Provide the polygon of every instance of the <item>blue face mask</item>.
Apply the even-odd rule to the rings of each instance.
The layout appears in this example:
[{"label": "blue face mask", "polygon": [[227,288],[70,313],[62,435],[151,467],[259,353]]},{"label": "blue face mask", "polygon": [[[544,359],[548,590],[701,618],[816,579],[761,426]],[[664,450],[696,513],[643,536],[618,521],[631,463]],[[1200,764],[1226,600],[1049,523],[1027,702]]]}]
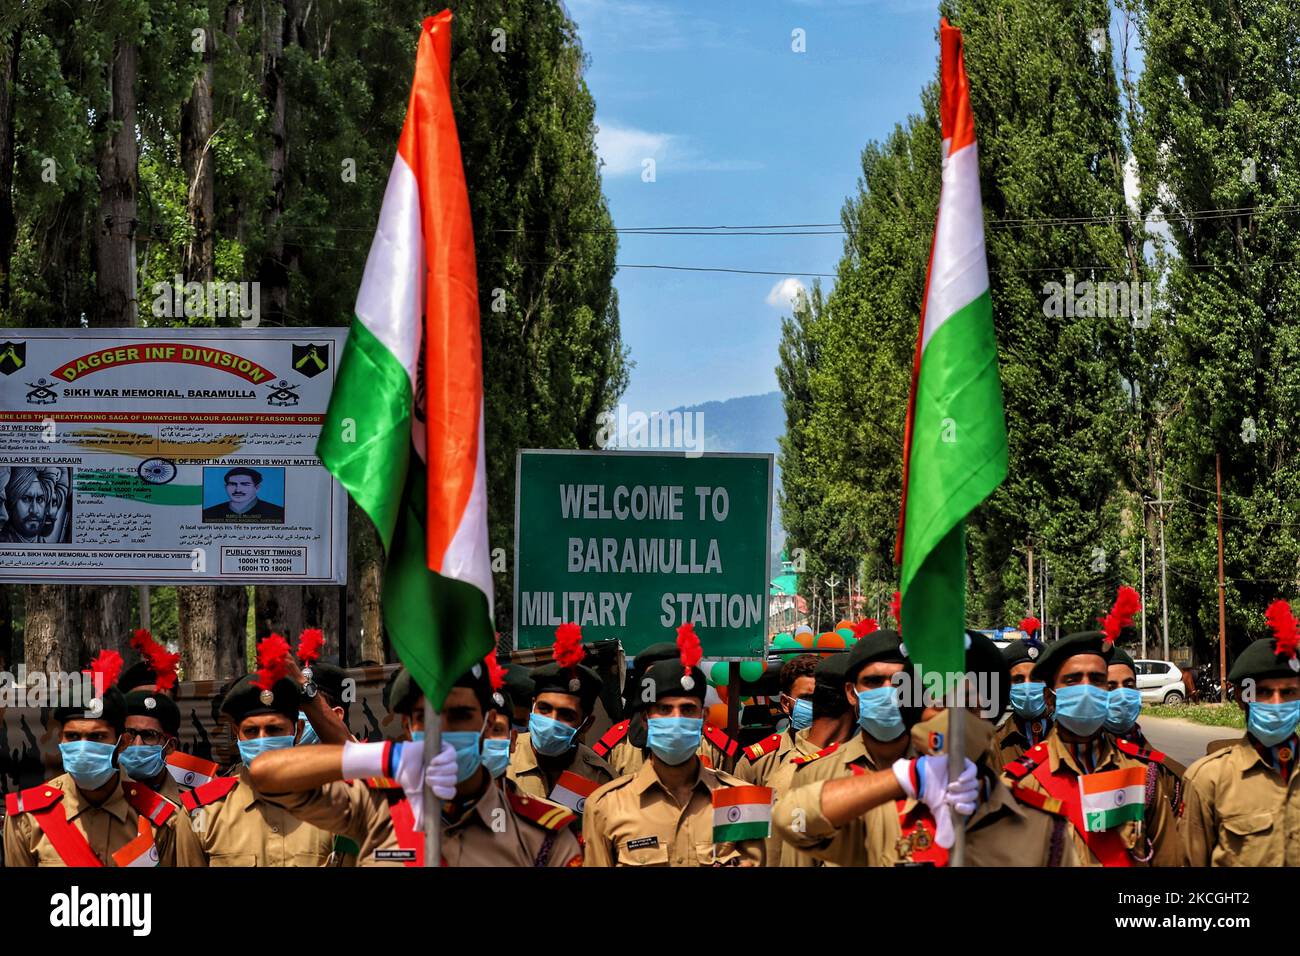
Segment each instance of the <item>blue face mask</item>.
[{"label": "blue face mask", "polygon": [[1251,735],[1263,745],[1271,747],[1283,741],[1295,731],[1300,720],[1300,700],[1275,704],[1253,703],[1249,704],[1247,718],[1247,727]]},{"label": "blue face mask", "polygon": [[704,723],[702,718],[672,717],[653,717],[647,720],[647,744],[654,754],[665,763],[672,766],[680,765],[690,759],[696,752],[700,745]]},{"label": "blue face mask", "polygon": [[243,765],[248,766],[258,756],[267,751],[290,748],[294,745],[295,737],[292,735],[258,737],[248,740],[238,740],[238,747]]},{"label": "blue face mask", "polygon": [[1044,690],[1045,684],[1041,682],[1027,681],[1020,683],[1012,683],[1010,690],[1011,707],[1016,715],[1025,719],[1036,718],[1045,712]]},{"label": "blue face mask", "polygon": [[859,725],[863,731],[878,741],[887,742],[895,740],[905,732],[905,726],[897,700],[897,688],[891,685],[858,692],[858,705]]},{"label": "blue face mask", "polygon": [[118,764],[133,780],[148,781],[156,778],[162,773],[164,766],[163,745],[136,745],[125,748],[118,756]]},{"label": "blue face mask", "polygon": [[803,730],[811,726],[813,719],[813,712],[812,701],[808,699],[796,699],[791,711],[791,723],[795,730]]},{"label": "blue face mask", "polygon": [[482,764],[494,778],[499,778],[507,769],[510,757],[510,738],[485,738],[482,742]]},{"label": "blue face mask", "polygon": [[1093,685],[1078,684],[1056,689],[1055,720],[1064,728],[1077,736],[1086,737],[1093,735],[1100,729],[1107,715],[1110,694],[1103,688]]},{"label": "blue face mask", "polygon": [[1106,730],[1115,733],[1122,733],[1131,729],[1136,723],[1139,716],[1142,702],[1140,693],[1137,689],[1120,687],[1109,692],[1107,714],[1104,725]]},{"label": "blue face mask", "polygon": [[298,716],[298,720],[303,722],[303,731],[299,738],[298,745],[303,746],[321,742],[312,725],[305,714],[300,712]]},{"label": "blue face mask", "polygon": [[106,784],[117,772],[113,764],[113,757],[117,745],[83,740],[60,743],[59,748],[61,753],[64,770],[72,776],[77,786],[84,790],[95,790]]},{"label": "blue face mask", "polygon": [[442,741],[451,745],[456,749],[457,757],[457,784],[466,781],[477,771],[481,764],[480,745],[480,733],[476,731],[461,731],[457,732],[446,731],[442,732]]},{"label": "blue face mask", "polygon": [[529,717],[529,731],[531,744],[537,752],[546,756],[555,757],[562,755],[574,747],[576,728],[534,712]]}]

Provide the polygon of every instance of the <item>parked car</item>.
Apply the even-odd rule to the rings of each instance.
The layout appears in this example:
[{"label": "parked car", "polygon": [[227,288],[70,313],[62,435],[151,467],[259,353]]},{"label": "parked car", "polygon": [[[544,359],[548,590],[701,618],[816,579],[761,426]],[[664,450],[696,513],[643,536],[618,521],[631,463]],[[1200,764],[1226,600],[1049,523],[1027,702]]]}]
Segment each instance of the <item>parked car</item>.
[{"label": "parked car", "polygon": [[1143,701],[1147,703],[1181,704],[1185,701],[1186,693],[1181,671],[1173,662],[1157,660],[1135,660],[1137,686]]}]

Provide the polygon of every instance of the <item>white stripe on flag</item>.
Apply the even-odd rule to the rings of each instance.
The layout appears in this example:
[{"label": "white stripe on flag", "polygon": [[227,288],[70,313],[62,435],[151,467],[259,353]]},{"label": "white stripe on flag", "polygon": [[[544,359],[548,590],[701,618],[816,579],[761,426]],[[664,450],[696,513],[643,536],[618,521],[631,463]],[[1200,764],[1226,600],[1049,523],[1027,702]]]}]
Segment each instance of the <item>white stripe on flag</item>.
[{"label": "white stripe on flag", "polygon": [[770,803],[750,803],[748,804],[736,804],[728,806],[715,807],[713,821],[715,827],[755,822],[770,822],[772,818],[772,807]]},{"label": "white stripe on flag", "polygon": [[940,208],[936,229],[922,341],[922,352],[935,331],[950,317],[989,289],[983,226],[983,211],[980,198],[977,145],[973,143],[944,160]]}]

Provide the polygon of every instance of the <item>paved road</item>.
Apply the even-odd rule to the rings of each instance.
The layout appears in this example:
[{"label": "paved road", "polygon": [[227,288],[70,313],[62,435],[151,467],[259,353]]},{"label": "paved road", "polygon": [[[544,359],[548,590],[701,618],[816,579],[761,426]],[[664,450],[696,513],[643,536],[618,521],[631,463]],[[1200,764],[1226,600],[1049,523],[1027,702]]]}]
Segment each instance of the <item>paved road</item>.
[{"label": "paved road", "polygon": [[1241,737],[1243,730],[1227,727],[1211,727],[1179,719],[1163,719],[1143,715],[1139,722],[1144,733],[1154,747],[1166,753],[1175,760],[1187,767],[1205,754],[1206,745],[1209,741]]}]

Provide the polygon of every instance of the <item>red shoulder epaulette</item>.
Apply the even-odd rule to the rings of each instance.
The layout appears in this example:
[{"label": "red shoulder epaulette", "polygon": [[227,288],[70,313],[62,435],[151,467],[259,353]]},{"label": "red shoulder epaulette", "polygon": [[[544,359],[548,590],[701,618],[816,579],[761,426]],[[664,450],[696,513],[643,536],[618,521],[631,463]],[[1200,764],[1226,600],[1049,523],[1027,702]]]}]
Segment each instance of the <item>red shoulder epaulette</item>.
[{"label": "red shoulder epaulette", "polygon": [[1022,803],[1040,810],[1065,817],[1066,813],[1060,800],[1052,797],[1045,793],[1025,786],[1017,786],[1011,788],[1013,796]]},{"label": "red shoulder epaulette", "polygon": [[738,743],[729,737],[721,730],[711,725],[706,725],[704,729],[704,736],[709,742],[722,751],[727,758],[734,756],[739,747]]},{"label": "red shoulder epaulette", "polygon": [[123,780],[123,794],[127,802],[139,814],[145,817],[155,826],[165,823],[177,809],[176,805],[150,788],[137,782]]},{"label": "red shoulder epaulette", "polygon": [[224,798],[238,785],[240,779],[236,776],[229,776],[215,779],[191,791],[182,794],[182,802],[188,812],[192,813],[201,806],[206,806]]},{"label": "red shoulder epaulette", "polygon": [[766,754],[770,753],[779,748],[781,737],[781,733],[775,733],[770,736],[743,749],[747,758],[751,761],[757,760]]},{"label": "red shoulder epaulette", "polygon": [[1030,773],[1047,758],[1047,748],[1045,744],[1041,743],[1022,754],[1020,758],[1005,765],[1002,771],[1018,781]]},{"label": "red shoulder epaulette", "polygon": [[515,813],[549,830],[559,830],[578,819],[576,815],[565,807],[539,798],[522,795],[512,790],[507,790],[506,794],[510,804]]},{"label": "red shoulder epaulette", "polygon": [[6,794],[6,812],[8,816],[15,816],[21,813],[39,811],[46,809],[61,800],[63,792],[56,787],[41,785],[18,792]]},{"label": "red shoulder epaulette", "polygon": [[593,745],[592,750],[599,756],[603,758],[608,754],[613,747],[627,735],[630,725],[630,720],[623,720],[609,728],[603,736]]},{"label": "red shoulder epaulette", "polygon": [[802,766],[834,752],[840,746],[838,741],[821,750],[811,755],[796,757],[791,762],[798,766]]},{"label": "red shoulder epaulette", "polygon": [[1144,748],[1137,744],[1122,738],[1117,738],[1115,742],[1118,749],[1126,755],[1146,761],[1162,764],[1166,763],[1167,757],[1163,752],[1150,748]]}]

